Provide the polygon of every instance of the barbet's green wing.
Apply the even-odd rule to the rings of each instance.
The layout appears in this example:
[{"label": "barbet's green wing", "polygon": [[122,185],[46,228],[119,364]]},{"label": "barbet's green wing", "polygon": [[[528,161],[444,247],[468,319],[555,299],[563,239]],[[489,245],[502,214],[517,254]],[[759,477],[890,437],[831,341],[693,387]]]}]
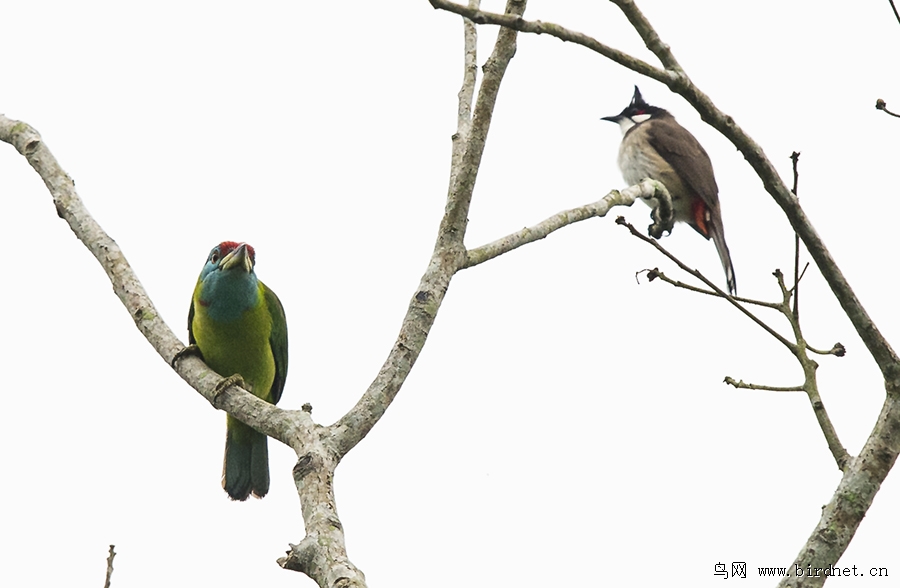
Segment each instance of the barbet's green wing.
[{"label": "barbet's green wing", "polygon": [[196,344],[194,336],[192,327],[194,315],[194,304],[192,299],[189,311],[187,325],[188,323],[189,344],[192,345]]},{"label": "barbet's green wing", "polygon": [[276,294],[264,284],[260,283],[265,301],[272,318],[272,328],[269,340],[275,364],[275,375],[271,390],[271,400],[274,405],[280,400],[286,379],[288,364],[288,343],[285,313],[282,305]]}]

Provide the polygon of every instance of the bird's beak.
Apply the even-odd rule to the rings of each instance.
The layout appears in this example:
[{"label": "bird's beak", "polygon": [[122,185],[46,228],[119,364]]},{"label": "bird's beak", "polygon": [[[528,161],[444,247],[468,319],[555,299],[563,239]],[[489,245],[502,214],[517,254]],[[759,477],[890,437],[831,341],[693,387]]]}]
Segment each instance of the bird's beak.
[{"label": "bird's beak", "polygon": [[619,113],[619,114],[611,116],[601,117],[600,121],[601,120],[609,121],[618,124],[623,117],[623,113]]},{"label": "bird's beak", "polygon": [[252,269],[252,262],[246,244],[242,243],[234,250],[221,260],[220,267],[223,270],[229,270],[233,268],[240,268],[248,274]]}]

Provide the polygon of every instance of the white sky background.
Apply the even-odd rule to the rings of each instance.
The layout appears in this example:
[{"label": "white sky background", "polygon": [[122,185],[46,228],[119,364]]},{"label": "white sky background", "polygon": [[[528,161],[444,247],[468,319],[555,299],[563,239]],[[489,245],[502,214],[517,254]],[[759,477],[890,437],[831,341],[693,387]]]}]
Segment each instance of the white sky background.
[{"label": "white sky background", "polygon": [[[750,587],[776,584],[756,576],[756,567],[791,564],[840,478],[805,395],[736,391],[721,382],[725,376],[770,385],[799,385],[801,372],[786,350],[726,304],[634,278],[635,271],[654,266],[685,279],[653,250],[613,224],[614,215],[575,226],[455,277],[422,356],[386,417],[337,469],[336,492],[351,558],[374,586],[603,585],[716,585],[715,562],[747,561]],[[74,181],[87,206],[124,251],[166,321],[183,339],[190,294],[209,248],[223,240],[246,240],[257,248],[259,274],[286,306],[290,332],[290,371],[281,406],[295,409],[310,401],[316,421],[330,424],[353,405],[384,361],[431,251],[444,201],[462,62],[462,19],[418,2],[255,3],[254,7],[159,1],[144,11],[110,2],[18,2],[5,5],[0,40],[0,112],[35,126]],[[0,147],[0,194],[6,207],[4,288],[5,396],[0,495],[0,586],[102,586],[108,544],[117,544],[113,586],[314,586],[306,577],[279,569],[274,561],[304,534],[288,448],[270,441],[272,489],[266,500],[232,504],[219,486],[225,421],[145,344],[93,258],[58,218],[41,180],[10,145]],[[848,4],[772,1],[678,3],[644,0],[639,4],[697,84],[763,146],[787,179],[792,150],[802,151],[800,193],[806,210],[881,330],[899,347],[900,324],[896,309],[897,140],[900,123],[873,109],[876,97],[900,108],[900,29],[886,1]],[[638,82],[647,101],[671,110],[704,144],[716,168],[727,235],[742,295],[775,299],[773,269],[791,269],[793,234],[741,156],[674,94],[586,50],[548,37],[524,36],[503,84],[472,206],[467,244],[474,247],[623,186],[615,161],[620,132],[599,117],[620,112]],[[815,268],[809,269],[801,296],[805,332],[813,346],[847,345],[847,358],[819,358],[822,396],[845,446],[855,455],[872,428],[885,394],[877,370]],[[900,515],[900,485],[895,471],[884,485],[840,565],[883,566],[900,578],[896,525]],[[532,1],[525,16],[559,23],[652,61],[617,9],[607,2]],[[724,282],[714,247],[682,224],[663,244],[720,283]],[[497,28],[482,27],[479,65],[488,57]],[[643,230],[650,209],[637,205],[621,212]],[[892,580],[868,579],[861,586],[887,586]]]}]

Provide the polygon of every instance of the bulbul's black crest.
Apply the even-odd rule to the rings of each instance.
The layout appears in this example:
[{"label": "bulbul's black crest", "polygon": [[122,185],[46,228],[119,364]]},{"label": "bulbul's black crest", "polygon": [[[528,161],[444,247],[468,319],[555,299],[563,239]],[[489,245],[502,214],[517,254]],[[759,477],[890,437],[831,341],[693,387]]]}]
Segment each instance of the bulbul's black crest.
[{"label": "bulbul's black crest", "polygon": [[[631,103],[620,113],[619,117],[626,116],[630,118],[635,116],[644,115],[648,115],[652,116],[666,111],[658,107],[653,106],[645,102],[640,92],[639,88],[635,86]],[[613,117],[606,117],[606,121]]]}]

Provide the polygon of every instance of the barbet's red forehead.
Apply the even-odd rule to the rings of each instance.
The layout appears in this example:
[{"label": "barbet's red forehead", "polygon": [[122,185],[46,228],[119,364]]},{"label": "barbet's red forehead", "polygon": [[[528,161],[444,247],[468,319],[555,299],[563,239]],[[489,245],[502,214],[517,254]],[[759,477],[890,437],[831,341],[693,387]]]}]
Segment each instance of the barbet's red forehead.
[{"label": "barbet's red forehead", "polygon": [[[241,245],[241,243],[232,241],[226,241],[219,244],[219,248],[220,254],[223,257],[227,255],[233,251]],[[250,257],[251,261],[255,263],[255,251],[253,247],[249,244],[245,244]]]}]

